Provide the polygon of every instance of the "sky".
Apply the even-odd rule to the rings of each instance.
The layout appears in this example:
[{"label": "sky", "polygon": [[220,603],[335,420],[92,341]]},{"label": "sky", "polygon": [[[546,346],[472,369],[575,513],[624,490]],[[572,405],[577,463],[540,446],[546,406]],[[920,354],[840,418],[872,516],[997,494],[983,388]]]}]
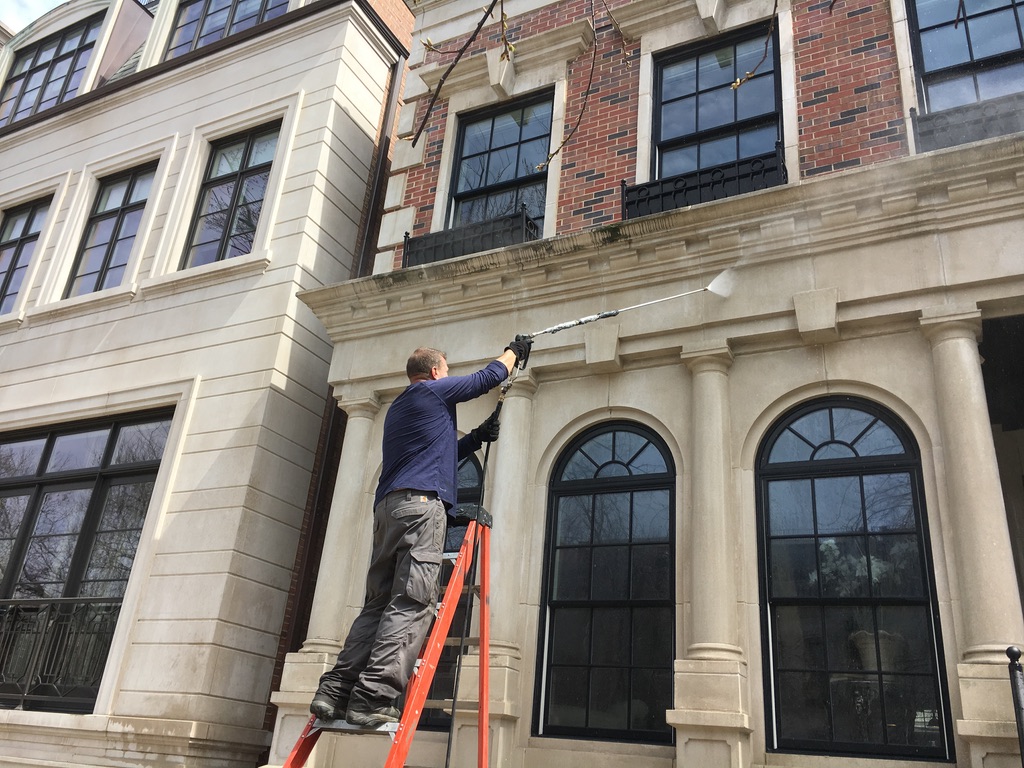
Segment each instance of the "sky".
[{"label": "sky", "polygon": [[0,0],[0,21],[14,33],[20,32],[23,28],[66,0]]}]

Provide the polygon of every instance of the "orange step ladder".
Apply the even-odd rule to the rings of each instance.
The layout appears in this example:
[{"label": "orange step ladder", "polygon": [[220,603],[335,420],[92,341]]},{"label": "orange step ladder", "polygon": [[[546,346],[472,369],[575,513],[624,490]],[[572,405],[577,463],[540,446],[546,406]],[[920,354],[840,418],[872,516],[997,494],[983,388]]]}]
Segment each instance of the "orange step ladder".
[{"label": "orange step ladder", "polygon": [[[322,732],[382,733],[390,735],[393,741],[384,768],[403,768],[411,746],[461,595],[477,549],[479,553],[479,666],[478,768],[488,768],[489,706],[489,646],[490,632],[489,609],[489,579],[491,516],[479,505],[466,528],[466,532],[435,619],[408,687],[400,721],[372,729],[359,728],[342,721],[324,722],[312,715],[282,768],[303,768]],[[453,702],[453,728],[455,711]]]}]

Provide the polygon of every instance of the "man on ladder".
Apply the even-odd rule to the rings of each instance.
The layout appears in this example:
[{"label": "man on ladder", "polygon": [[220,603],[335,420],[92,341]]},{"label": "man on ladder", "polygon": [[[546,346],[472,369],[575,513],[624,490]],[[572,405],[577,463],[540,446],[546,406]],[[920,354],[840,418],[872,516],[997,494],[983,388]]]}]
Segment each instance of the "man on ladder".
[{"label": "man on ladder", "polygon": [[430,624],[439,586],[438,578],[446,527],[446,513],[455,506],[458,461],[498,436],[497,412],[463,438],[457,440],[455,404],[477,398],[503,382],[517,364],[524,367],[533,341],[528,338],[510,342],[501,356],[476,373],[450,378],[444,352],[427,348],[416,349],[406,365],[410,384],[390,406],[384,422],[382,474],[374,498],[373,544],[363,609],[353,624],[333,669],[323,675],[309,711],[323,722],[345,718],[350,724],[372,728],[399,721],[400,713],[393,703],[404,692]]}]

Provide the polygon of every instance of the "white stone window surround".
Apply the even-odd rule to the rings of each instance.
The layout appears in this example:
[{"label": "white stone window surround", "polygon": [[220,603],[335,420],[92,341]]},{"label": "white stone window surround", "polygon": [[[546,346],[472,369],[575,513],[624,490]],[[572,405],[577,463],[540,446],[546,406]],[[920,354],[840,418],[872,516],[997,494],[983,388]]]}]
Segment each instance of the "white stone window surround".
[{"label": "white stone window surround", "polygon": [[57,238],[58,228],[56,224],[57,214],[72,185],[74,173],[69,172],[8,192],[0,192],[0,222],[5,212],[17,207],[52,195],[52,200],[32,257],[29,263],[17,298],[11,311],[0,316],[0,333],[17,328],[25,318],[29,297],[36,282],[40,277],[39,273],[44,260],[44,256],[53,246]]},{"label": "white stone window surround", "polygon": [[914,0],[891,0],[890,5],[893,27],[894,41],[899,72],[906,135],[910,154],[917,154],[916,142],[910,112],[912,108],[920,112],[916,73],[914,66],[911,38],[913,34],[910,28],[906,3]]},{"label": "white stone window surround", "polygon": [[[150,33],[139,60],[138,69],[141,70],[153,66],[162,62],[167,48],[169,38],[173,31],[179,4],[178,0],[164,0],[157,8]],[[308,5],[315,0],[290,0],[287,7],[286,12],[290,11],[302,6]],[[241,0],[231,0],[232,4],[237,4]]]},{"label": "white stone window surround", "polygon": [[31,24],[17,34],[4,46],[0,46],[0,86],[6,83],[7,76],[18,52],[26,47],[34,45],[49,36],[64,30],[105,10],[106,14],[103,19],[87,65],[77,92],[77,96],[90,91],[94,88],[105,50],[114,27],[114,20],[122,3],[136,0],[80,0],[74,3],[64,3]]},{"label": "white stone window surround", "polygon": [[[61,425],[83,420],[106,417],[115,418],[136,412],[167,407],[175,409],[128,582],[122,600],[120,616],[116,626],[101,679],[93,715],[111,714],[121,677],[121,667],[127,651],[146,580],[152,569],[160,532],[164,524],[173,485],[201,382],[200,377],[180,381],[28,407],[5,413],[3,421],[5,430],[18,430]],[[51,722],[54,717],[68,727],[79,727],[85,715],[32,712],[11,710],[6,713],[8,723],[34,723]]]},{"label": "white stone window surround", "polygon": [[[710,2],[706,0],[673,0],[667,3],[656,0],[639,0],[629,5],[612,10],[611,14],[627,39],[639,40],[641,45],[640,56],[636,183],[641,184],[652,180],[654,100],[655,57],[662,53],[712,39],[720,35],[770,18],[774,7],[772,0],[741,0]],[[776,25],[779,41],[782,131],[786,166],[790,171],[790,184],[797,181],[799,164],[794,44],[791,5],[789,0],[779,0]]]},{"label": "white stone window surround", "polygon": [[[62,309],[70,310],[84,304],[106,303],[121,295],[126,302],[135,294],[142,257],[150,243],[155,213],[160,207],[166,192],[169,164],[167,160],[174,146],[175,136],[162,141],[138,148],[124,154],[85,165],[77,175],[78,181],[73,191],[56,245],[54,258],[50,264],[37,300],[37,309],[42,310],[59,301]],[[102,179],[145,165],[158,160],[156,170],[133,247],[121,285],[66,299],[61,299],[83,238],[91,211]]]},{"label": "white stone window surround", "polygon": [[[161,234],[149,274],[139,274],[139,288],[143,295],[177,290],[187,283],[213,281],[233,275],[249,264],[256,272],[265,271],[271,260],[270,242],[286,176],[288,160],[295,140],[299,115],[305,94],[301,91],[294,95],[197,126],[190,135],[181,137],[178,143],[184,145],[183,157],[177,170],[177,182],[166,208],[166,225]],[[180,264],[213,144],[220,139],[255,129],[276,120],[281,121],[275,153],[251,253],[196,267],[181,269]]]},{"label": "white stone window surround", "polygon": [[[460,61],[446,81],[440,95],[449,99],[443,146],[440,161],[430,232],[440,231],[446,227],[450,187],[453,173],[460,114],[507,102],[511,107],[514,101],[545,89],[553,88],[551,141],[548,152],[554,152],[562,142],[567,121],[573,117],[566,114],[567,84],[567,62],[586,52],[593,41],[593,29],[588,18],[514,43],[516,47],[511,63],[500,59],[501,49],[496,48]],[[556,232],[561,155],[560,151],[551,158],[548,167],[543,238],[552,237]],[[441,63],[415,72],[427,86],[427,100],[449,64]]]}]

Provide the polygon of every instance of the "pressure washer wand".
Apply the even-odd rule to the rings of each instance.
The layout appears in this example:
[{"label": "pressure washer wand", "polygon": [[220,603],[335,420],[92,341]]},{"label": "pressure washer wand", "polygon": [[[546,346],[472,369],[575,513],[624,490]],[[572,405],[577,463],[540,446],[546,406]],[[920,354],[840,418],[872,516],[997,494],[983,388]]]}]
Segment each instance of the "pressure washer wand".
[{"label": "pressure washer wand", "polygon": [[554,333],[581,325],[590,323],[598,320],[616,316],[620,313],[648,306],[662,302],[710,290],[709,286],[678,294],[618,309],[587,316],[574,320],[561,323],[542,330],[527,334],[522,334],[517,338],[534,338],[541,335]]}]

